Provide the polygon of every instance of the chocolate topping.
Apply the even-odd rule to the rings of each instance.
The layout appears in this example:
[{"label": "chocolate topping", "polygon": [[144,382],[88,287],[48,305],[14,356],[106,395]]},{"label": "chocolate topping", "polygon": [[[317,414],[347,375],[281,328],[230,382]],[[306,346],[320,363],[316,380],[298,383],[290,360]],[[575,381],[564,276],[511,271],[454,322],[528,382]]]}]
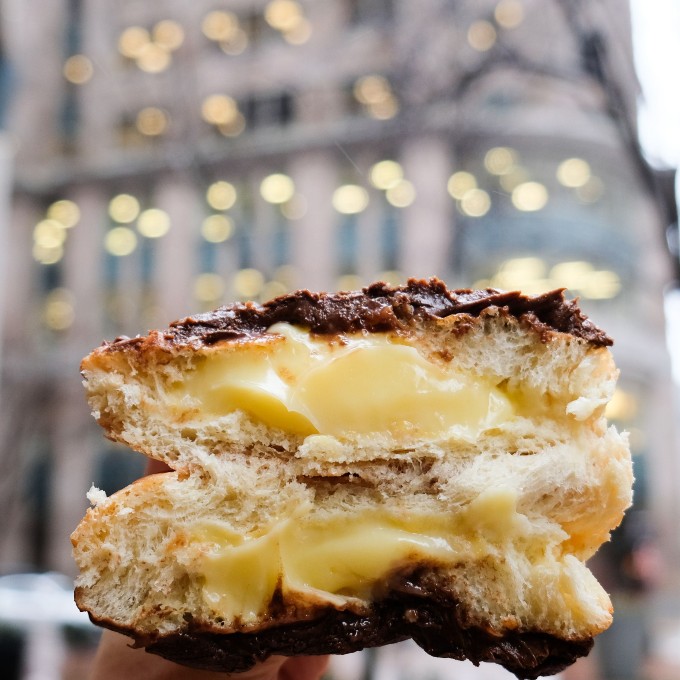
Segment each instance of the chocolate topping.
[{"label": "chocolate topping", "polygon": [[[485,290],[448,290],[441,280],[434,278],[427,280],[410,279],[405,286],[393,287],[379,281],[359,291],[330,294],[302,290],[277,298],[262,305],[243,303],[220,308],[212,312],[189,317],[173,323],[164,335],[166,341],[178,344],[198,342],[212,344],[224,339],[234,339],[256,336],[277,322],[286,322],[302,326],[317,334],[351,333],[363,330],[371,332],[396,331],[404,329],[417,320],[463,314],[476,317],[488,308],[495,307],[532,325],[546,338],[552,330],[567,333],[596,345],[605,346],[612,344],[612,340],[580,311],[576,302],[566,300],[562,289],[534,296],[526,296],[518,292],[505,292],[490,288]],[[136,344],[142,338],[121,338],[114,343],[120,345]]]},{"label": "chocolate topping", "polygon": [[420,571],[393,584],[393,588],[386,597],[374,603],[368,612],[362,614],[330,608],[317,618],[281,625],[256,632],[222,634],[204,630],[190,621],[185,632],[162,636],[146,645],[147,650],[179,663],[208,670],[227,672],[242,672],[275,653],[286,656],[350,653],[364,648],[388,644],[411,638],[432,656],[471,660],[475,664],[485,661],[500,664],[521,679],[531,679],[558,672],[589,652],[593,643],[592,639],[569,641],[542,632],[526,631],[511,631],[502,636],[495,635],[477,626],[466,624],[465,612],[457,602],[437,591],[432,572]]}]

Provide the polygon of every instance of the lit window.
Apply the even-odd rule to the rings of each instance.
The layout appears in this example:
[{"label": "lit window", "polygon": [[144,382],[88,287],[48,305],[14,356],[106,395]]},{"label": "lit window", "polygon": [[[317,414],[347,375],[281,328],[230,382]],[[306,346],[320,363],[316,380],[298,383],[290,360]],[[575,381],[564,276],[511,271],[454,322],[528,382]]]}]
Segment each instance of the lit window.
[{"label": "lit window", "polygon": [[64,227],[68,229],[76,225],[80,219],[80,210],[77,204],[70,200],[62,199],[51,204],[48,208],[46,213],[46,217],[57,221]]},{"label": "lit window", "polygon": [[63,245],[66,239],[66,230],[63,224],[53,219],[44,219],[36,224],[33,234],[35,244],[47,249],[51,248],[55,248]]},{"label": "lit window", "polygon": [[489,21],[480,20],[473,23],[468,30],[467,39],[470,46],[477,51],[484,52],[492,48],[496,42],[497,36],[494,26]]},{"label": "lit window", "polygon": [[68,329],[72,325],[75,318],[75,312],[73,296],[69,290],[62,288],[55,288],[48,293],[45,300],[43,308],[43,321],[46,326],[52,330],[59,331],[63,331]]},{"label": "lit window", "polygon": [[134,231],[128,227],[120,226],[111,229],[106,235],[104,245],[106,250],[112,255],[118,257],[123,257],[131,254],[137,246],[137,238]]},{"label": "lit window", "polygon": [[591,299],[600,300],[610,299],[618,295],[621,290],[621,283],[620,278],[616,272],[605,270],[598,270],[592,272],[585,283],[581,288],[583,296]]},{"label": "lit window", "polygon": [[335,191],[332,198],[332,206],[339,212],[343,214],[357,214],[364,211],[368,205],[369,201],[368,192],[362,187],[358,185],[348,184],[338,187]]},{"label": "lit window", "polygon": [[261,292],[265,282],[264,277],[260,271],[250,268],[239,270],[234,277],[233,283],[234,289],[237,295],[242,298],[247,298],[251,299],[257,297]]},{"label": "lit window", "polygon": [[137,59],[141,54],[144,48],[151,42],[151,38],[149,32],[145,29],[139,26],[132,26],[125,29],[121,34],[119,38],[118,45],[119,52],[124,56],[130,59]]},{"label": "lit window", "polygon": [[496,175],[503,175],[508,173],[515,165],[517,161],[517,154],[513,149],[505,147],[496,147],[491,149],[485,154],[484,161],[485,167],[489,173]]},{"label": "lit window", "polygon": [[341,291],[352,291],[361,289],[364,284],[362,278],[355,274],[346,274],[338,277],[336,288]]},{"label": "lit window", "polygon": [[169,51],[173,51],[177,49],[183,44],[185,36],[183,27],[178,22],[171,20],[162,20],[155,25],[152,32],[152,37],[154,42],[161,47]]},{"label": "lit window", "polygon": [[496,273],[490,281],[491,287],[507,290],[520,290],[528,294],[538,294],[554,287],[552,280],[546,278],[547,265],[543,259],[534,256],[514,258],[503,262]]},{"label": "lit window", "polygon": [[308,42],[312,34],[312,25],[310,21],[302,17],[301,19],[293,28],[286,30],[283,34],[284,39],[290,44],[295,46],[302,45]]},{"label": "lit window", "polygon": [[138,199],[129,194],[119,194],[111,199],[108,209],[110,217],[116,222],[126,224],[134,221],[137,217],[140,211],[140,205]]},{"label": "lit window", "polygon": [[294,0],[271,0],[266,6],[264,15],[267,22],[271,27],[283,32],[293,29],[303,18],[302,7]]},{"label": "lit window", "polygon": [[401,165],[395,161],[391,160],[383,160],[373,165],[370,171],[370,182],[377,188],[383,190],[387,190],[396,185],[403,179],[403,169]]},{"label": "lit window", "polygon": [[140,234],[148,238],[159,238],[165,235],[169,230],[171,225],[169,215],[163,210],[155,208],[151,208],[144,211],[140,214],[137,223],[137,228]]},{"label": "lit window", "polygon": [[279,204],[288,202],[293,196],[295,192],[295,188],[293,180],[288,175],[277,173],[268,176],[261,182],[260,191],[262,198],[266,201],[273,204]]},{"label": "lit window", "polygon": [[87,57],[81,54],[77,54],[68,58],[64,64],[63,71],[64,76],[70,83],[78,85],[84,84],[90,80],[93,74],[93,66],[91,60]]},{"label": "lit window", "polygon": [[237,199],[237,189],[229,182],[220,180],[210,185],[207,190],[206,195],[206,200],[211,207],[216,210],[228,210],[234,205]]},{"label": "lit window", "polygon": [[558,287],[565,287],[571,290],[579,290],[585,285],[594,268],[589,262],[581,261],[566,261],[555,265],[551,270],[550,276],[556,283]]},{"label": "lit window", "polygon": [[580,158],[569,158],[560,163],[557,169],[556,175],[559,182],[565,186],[571,188],[575,188],[583,186],[587,183],[591,176],[591,172],[590,165],[584,160]]},{"label": "lit window", "polygon": [[211,243],[220,243],[229,239],[233,233],[234,227],[232,219],[225,215],[218,214],[214,214],[204,218],[201,228],[201,233],[204,239]]},{"label": "lit window", "polygon": [[204,18],[202,24],[202,30],[205,36],[212,41],[219,42],[231,40],[239,29],[239,21],[235,14],[227,11],[216,10],[208,13]]},{"label": "lit window", "polygon": [[225,283],[222,277],[215,273],[203,273],[195,278],[193,289],[194,295],[196,299],[202,302],[214,304],[223,296],[225,289]]},{"label": "lit window", "polygon": [[139,54],[136,59],[137,66],[143,71],[152,74],[157,74],[167,69],[171,62],[171,53],[163,47],[155,43],[151,42],[142,47]]},{"label": "lit window", "polygon": [[521,0],[501,0],[497,5],[494,11],[494,17],[497,23],[502,27],[506,29],[511,29],[520,25],[524,18],[524,8]]},{"label": "lit window", "polygon": [[393,206],[399,208],[404,208],[410,206],[414,201],[416,197],[416,190],[412,183],[404,179],[386,190],[386,200]]},{"label": "lit window", "polygon": [[527,170],[521,166],[517,165],[513,165],[507,172],[500,176],[499,181],[502,188],[508,193],[512,193],[517,186],[526,182],[529,180],[529,174]]},{"label": "lit window", "polygon": [[630,421],[634,420],[638,413],[638,402],[635,395],[617,386],[612,397],[606,408],[605,416],[610,419],[625,421]]},{"label": "lit window", "polygon": [[512,192],[511,199],[514,206],[521,211],[531,212],[541,210],[548,203],[548,192],[545,186],[539,182],[529,181],[516,186]]},{"label": "lit window", "polygon": [[167,129],[169,121],[167,113],[161,109],[156,107],[146,107],[137,114],[136,121],[136,128],[143,135],[152,137],[162,135]]},{"label": "lit window", "polygon": [[477,187],[477,182],[475,176],[468,172],[464,171],[459,171],[453,174],[452,174],[448,181],[447,186],[448,193],[455,199],[461,200],[468,191]]},{"label": "lit window", "polygon": [[290,200],[280,205],[281,214],[288,220],[298,220],[302,218],[306,215],[308,206],[307,200],[301,194],[295,194]]},{"label": "lit window", "polygon": [[283,295],[289,292],[289,287],[280,281],[276,280],[272,280],[265,284],[260,294],[260,298],[264,301],[267,301]]},{"label": "lit window", "polygon": [[364,106],[364,109],[370,116],[379,120],[387,120],[396,116],[399,111],[399,104],[397,99],[387,78],[381,75],[367,75],[356,80],[353,87],[353,94],[356,100]]},{"label": "lit window", "polygon": [[63,258],[64,250],[63,245],[52,246],[46,247],[34,242],[32,253],[34,259],[41,264],[46,265],[52,265],[58,263]]},{"label": "lit window", "polygon": [[489,210],[491,206],[491,202],[489,194],[484,190],[477,188],[472,188],[463,195],[460,201],[459,208],[466,215],[472,217],[480,217],[485,215]]},{"label": "lit window", "polygon": [[209,123],[215,125],[225,125],[231,123],[237,117],[239,112],[238,107],[234,99],[228,95],[218,94],[214,94],[205,98],[202,104],[201,113],[204,120]]}]

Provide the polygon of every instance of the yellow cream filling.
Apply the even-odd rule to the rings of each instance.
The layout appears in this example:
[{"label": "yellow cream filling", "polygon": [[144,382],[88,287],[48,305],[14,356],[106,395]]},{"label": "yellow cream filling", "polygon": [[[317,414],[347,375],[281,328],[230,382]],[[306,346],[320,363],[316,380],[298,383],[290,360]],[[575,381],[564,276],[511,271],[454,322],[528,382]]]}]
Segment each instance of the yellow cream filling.
[{"label": "yellow cream filling", "polygon": [[413,347],[388,334],[378,333],[349,335],[333,342],[282,322],[269,329],[271,340],[257,344],[245,344],[206,356],[184,381],[173,388],[171,397],[180,404],[187,395],[199,403],[203,414],[216,417],[240,409],[266,425],[302,435],[385,432],[395,435],[443,436],[454,430],[474,436],[484,429],[500,425],[514,414],[513,402],[494,382],[428,361]]},{"label": "yellow cream filling", "polygon": [[308,600],[342,603],[349,597],[370,600],[375,584],[400,566],[420,562],[431,564],[450,564],[465,560],[477,560],[506,548],[523,536],[540,543],[530,520],[516,510],[516,492],[509,488],[490,489],[456,514],[402,515],[376,510],[319,521],[302,511],[295,516],[282,520],[261,535],[242,538],[220,522],[206,522],[191,529],[190,542],[197,550],[195,573],[202,582],[204,599],[210,608],[227,621],[253,622],[265,612],[277,588],[281,589],[284,598],[301,594]]}]

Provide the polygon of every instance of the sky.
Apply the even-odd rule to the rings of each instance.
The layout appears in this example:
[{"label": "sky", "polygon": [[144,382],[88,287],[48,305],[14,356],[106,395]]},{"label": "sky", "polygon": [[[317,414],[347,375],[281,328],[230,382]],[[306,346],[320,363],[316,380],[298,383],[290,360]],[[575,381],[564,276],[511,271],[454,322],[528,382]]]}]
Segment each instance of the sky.
[{"label": "sky", "polygon": [[[633,37],[636,67],[642,90],[642,98],[639,104],[639,132],[641,144],[649,163],[660,168],[676,168],[680,166],[680,0],[631,0],[633,27]],[[667,292],[665,301],[667,328],[667,339],[671,357],[673,378],[680,386],[680,292],[677,288]],[[680,182],[676,181],[676,200],[680,201]]]},{"label": "sky", "polygon": [[680,166],[680,0],[631,0],[636,68],[642,87],[642,96],[639,113],[640,139],[647,158],[654,166],[664,168]]}]

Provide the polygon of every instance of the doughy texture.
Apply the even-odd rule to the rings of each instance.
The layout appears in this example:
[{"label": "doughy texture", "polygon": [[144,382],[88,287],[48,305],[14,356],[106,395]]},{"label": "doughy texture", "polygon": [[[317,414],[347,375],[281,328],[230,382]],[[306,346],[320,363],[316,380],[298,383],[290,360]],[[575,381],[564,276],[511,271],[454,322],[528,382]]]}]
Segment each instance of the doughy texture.
[{"label": "doughy texture", "polygon": [[611,341],[558,292],[533,298],[499,291],[450,291],[434,280],[410,282],[400,289],[377,284],[361,292],[331,296],[300,292],[265,305],[236,306],[178,322],[165,331],[103,345],[84,360],[82,369],[92,411],[109,436],[170,465],[176,472],[145,478],[107,499],[99,498],[72,537],[80,571],[76,600],[97,622],[126,633],[150,651],[203,669],[242,670],[270,654],[340,653],[412,637],[431,654],[499,663],[524,678],[557,671],[590,649],[592,638],[611,623],[611,602],[584,563],[608,537],[630,502],[632,477],[627,440],[606,423],[604,412],[618,376],[607,347]]}]

